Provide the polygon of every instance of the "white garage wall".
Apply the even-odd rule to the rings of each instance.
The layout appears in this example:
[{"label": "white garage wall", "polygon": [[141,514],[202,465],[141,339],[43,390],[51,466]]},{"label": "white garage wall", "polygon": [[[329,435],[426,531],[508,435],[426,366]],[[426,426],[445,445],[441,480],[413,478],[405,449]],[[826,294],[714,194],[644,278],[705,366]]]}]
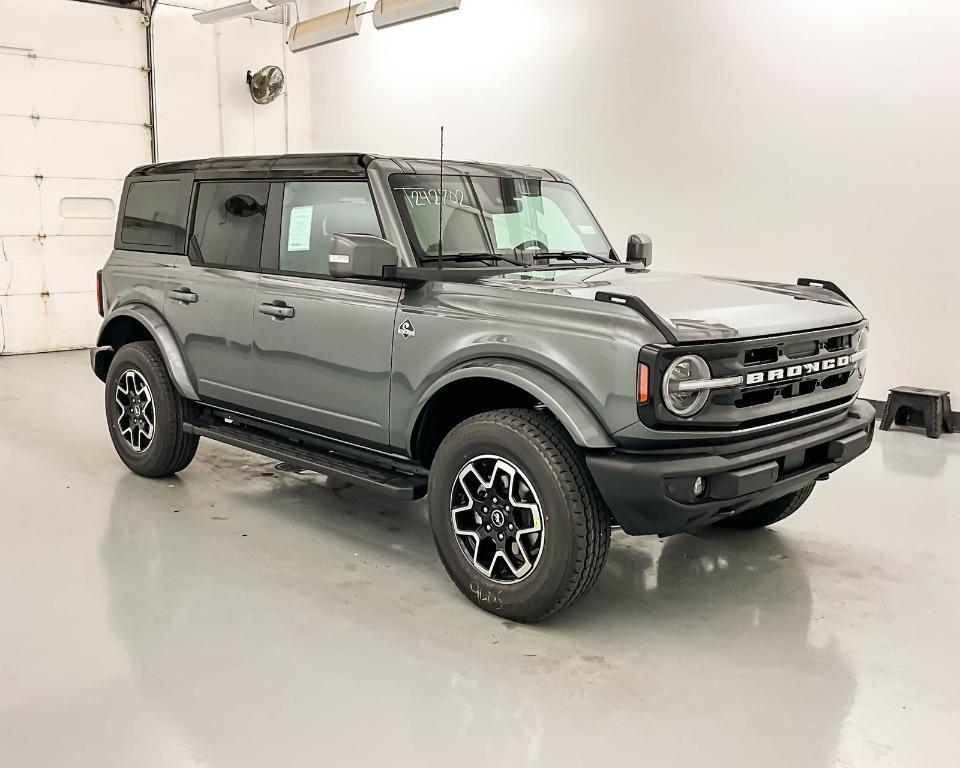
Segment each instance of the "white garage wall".
[{"label": "white garage wall", "polygon": [[[281,24],[245,19],[236,19],[214,25],[201,25],[191,18],[200,4],[187,0],[183,6],[158,5],[154,13],[154,60],[156,91],[158,156],[161,161],[227,155],[266,154],[308,150],[310,138],[310,105],[308,95],[309,66],[304,60],[294,61],[286,52],[284,30]],[[247,70],[255,71],[268,64],[280,65],[286,75],[287,94],[266,105],[257,105],[251,100],[245,78]]]},{"label": "white garage wall", "polygon": [[113,237],[115,211],[123,178],[129,168],[150,161],[145,40],[140,13],[60,0],[0,0],[0,276],[0,354],[86,346],[92,342],[99,322],[95,299],[95,273],[109,253]]},{"label": "white garage wall", "polygon": [[631,231],[653,234],[657,268],[793,282],[799,275],[832,279],[851,294],[872,321],[871,365],[864,394],[883,399],[888,386],[911,384],[960,390],[960,364],[949,348],[960,330],[960,277],[954,231],[960,206],[960,45],[960,3],[929,0],[685,0],[464,0],[460,11],[379,32],[368,21],[360,37],[305,53],[311,62],[314,150],[437,155],[439,124],[446,124],[447,156],[552,166],[574,177],[619,249]]},{"label": "white garage wall", "polygon": [[[100,322],[95,303],[95,275],[110,253],[123,177],[133,168],[151,161],[146,33],[141,12],[67,0],[0,0],[0,222],[0,355],[90,346]],[[307,60],[286,61],[283,25],[241,19],[214,26],[199,25],[191,16],[198,9],[224,3],[205,0],[165,0],[155,8],[153,40],[159,160],[306,150],[310,140],[309,69]],[[255,105],[250,98],[244,74],[270,63],[282,65],[287,72],[288,95],[269,105]]]}]

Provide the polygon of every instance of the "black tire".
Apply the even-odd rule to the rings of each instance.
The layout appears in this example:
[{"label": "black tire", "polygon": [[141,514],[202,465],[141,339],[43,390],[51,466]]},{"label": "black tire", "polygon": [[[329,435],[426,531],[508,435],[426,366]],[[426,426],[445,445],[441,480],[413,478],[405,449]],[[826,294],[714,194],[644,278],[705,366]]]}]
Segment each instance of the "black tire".
[{"label": "black tire", "polygon": [[769,526],[784,519],[795,512],[808,498],[811,494],[815,484],[811,484],[799,490],[719,521],[714,526],[737,529],[754,529]]},{"label": "black tire", "polygon": [[[610,537],[610,516],[585,466],[579,450],[553,415],[529,409],[511,409],[486,412],[460,423],[445,437],[432,463],[429,485],[429,504],[431,524],[439,555],[451,579],[465,596],[484,610],[520,622],[535,622],[547,618],[584,596],[596,583],[608,553]],[[520,488],[533,493],[541,510],[542,530],[538,555],[530,571],[520,579],[509,584],[482,574],[472,563],[453,527],[452,512],[461,469],[490,455],[507,460],[520,472]],[[494,566],[506,567],[506,558],[499,563],[494,555]],[[497,478],[495,469],[490,482]]]},{"label": "black tire", "polygon": [[[185,433],[182,428],[186,404],[173,385],[159,350],[154,342],[141,341],[123,345],[114,356],[107,374],[105,386],[105,409],[109,432],[116,451],[124,463],[135,473],[147,477],[165,477],[186,469],[196,453],[199,436]],[[146,382],[151,396],[153,425],[152,437],[141,442],[142,450],[136,450],[129,439],[121,433],[120,417],[124,414],[117,398],[126,399],[126,395],[119,392],[117,387],[124,386],[129,390],[129,385],[120,381],[131,372],[136,372]]]}]

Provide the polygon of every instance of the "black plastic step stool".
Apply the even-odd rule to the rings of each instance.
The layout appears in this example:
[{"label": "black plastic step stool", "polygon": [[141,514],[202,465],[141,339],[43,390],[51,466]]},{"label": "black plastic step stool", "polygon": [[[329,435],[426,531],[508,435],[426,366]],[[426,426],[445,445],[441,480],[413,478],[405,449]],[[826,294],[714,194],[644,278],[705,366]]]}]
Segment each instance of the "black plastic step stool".
[{"label": "black plastic step stool", "polygon": [[949,433],[954,432],[949,392],[945,391],[903,386],[892,388],[889,393],[880,430],[889,430],[892,424],[903,425],[910,424],[921,425],[918,419],[911,420],[911,416],[922,417],[922,424],[925,428],[927,437],[939,438],[943,430]]}]

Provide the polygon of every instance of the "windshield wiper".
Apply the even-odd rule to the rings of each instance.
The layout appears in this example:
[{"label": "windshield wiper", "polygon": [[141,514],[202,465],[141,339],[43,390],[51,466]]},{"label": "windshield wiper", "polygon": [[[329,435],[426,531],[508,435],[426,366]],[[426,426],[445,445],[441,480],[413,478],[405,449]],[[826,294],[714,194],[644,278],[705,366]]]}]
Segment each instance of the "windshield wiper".
[{"label": "windshield wiper", "polygon": [[596,254],[583,251],[569,251],[548,252],[546,251],[536,253],[534,259],[549,258],[573,260],[588,258],[596,259],[602,263],[618,263],[617,260]]},{"label": "windshield wiper", "polygon": [[[462,252],[460,253],[450,254],[444,253],[442,257],[443,262],[449,261],[458,262],[500,260],[516,266],[526,267],[530,266],[530,264],[499,254],[495,254],[483,252],[471,253]],[[426,256],[421,259],[422,263],[442,261],[440,256]]]}]

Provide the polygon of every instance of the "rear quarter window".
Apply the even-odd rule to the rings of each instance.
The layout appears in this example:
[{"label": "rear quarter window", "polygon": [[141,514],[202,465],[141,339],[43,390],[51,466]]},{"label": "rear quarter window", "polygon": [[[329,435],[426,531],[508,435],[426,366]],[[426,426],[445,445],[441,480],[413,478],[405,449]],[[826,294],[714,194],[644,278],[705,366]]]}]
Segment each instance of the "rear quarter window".
[{"label": "rear quarter window", "polygon": [[124,200],[118,235],[118,248],[166,252],[183,252],[188,211],[190,184],[180,179],[130,181]]}]

